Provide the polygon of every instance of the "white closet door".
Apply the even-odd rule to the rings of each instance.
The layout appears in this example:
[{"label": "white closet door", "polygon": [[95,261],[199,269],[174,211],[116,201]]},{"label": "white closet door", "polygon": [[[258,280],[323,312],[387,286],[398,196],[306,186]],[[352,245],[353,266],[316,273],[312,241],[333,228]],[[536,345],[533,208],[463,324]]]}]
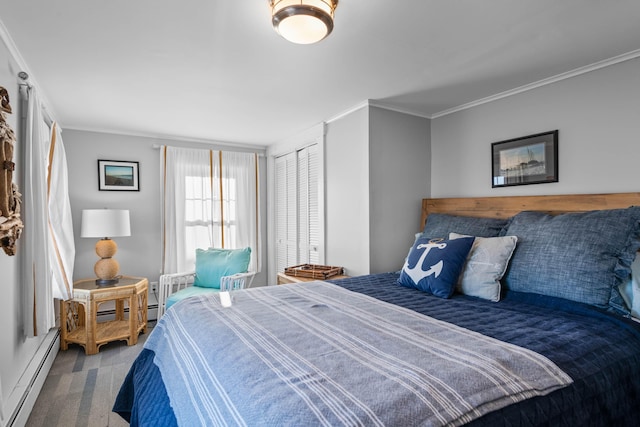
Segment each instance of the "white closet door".
[{"label": "white closet door", "polygon": [[275,158],[275,179],[276,239],[276,267],[279,272],[290,266],[307,263],[316,264],[320,263],[320,244],[321,234],[319,205],[319,151],[317,143],[307,147],[279,157]]},{"label": "white closet door", "polygon": [[276,263],[277,271],[283,271],[285,267],[296,265],[297,261],[297,244],[296,239],[297,235],[296,214],[297,210],[296,205],[296,152],[275,158],[275,184],[276,236]]},{"label": "white closet door", "polygon": [[318,148],[317,143],[298,152],[298,231],[299,259],[300,263],[319,264],[319,248],[320,238],[319,215],[318,162],[319,164]]}]

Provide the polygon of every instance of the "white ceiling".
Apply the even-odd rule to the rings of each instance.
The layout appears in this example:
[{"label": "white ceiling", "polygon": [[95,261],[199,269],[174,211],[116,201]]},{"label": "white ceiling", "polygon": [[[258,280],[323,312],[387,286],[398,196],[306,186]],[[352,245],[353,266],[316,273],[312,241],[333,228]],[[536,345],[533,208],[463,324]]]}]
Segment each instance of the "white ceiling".
[{"label": "white ceiling", "polygon": [[210,141],[267,145],[288,137],[369,101],[429,117],[465,104],[640,49],[640,0],[339,0],[333,34],[316,45],[294,45],[281,38],[271,29],[268,0],[20,0],[0,0],[0,18],[50,109],[63,128]]}]

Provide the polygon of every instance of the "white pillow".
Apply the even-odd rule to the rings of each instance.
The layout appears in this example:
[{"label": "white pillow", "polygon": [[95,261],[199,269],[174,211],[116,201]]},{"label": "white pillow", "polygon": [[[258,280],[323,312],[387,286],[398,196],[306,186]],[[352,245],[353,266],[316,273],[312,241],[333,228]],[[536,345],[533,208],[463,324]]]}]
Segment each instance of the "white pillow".
[{"label": "white pillow", "polygon": [[[485,299],[496,302],[500,300],[501,288],[500,280],[506,271],[509,262],[516,246],[517,236],[505,236],[503,237],[492,237],[488,238],[476,237],[468,256],[462,272],[459,277],[456,290],[460,293]],[[454,239],[468,236],[450,232],[449,239]]]}]

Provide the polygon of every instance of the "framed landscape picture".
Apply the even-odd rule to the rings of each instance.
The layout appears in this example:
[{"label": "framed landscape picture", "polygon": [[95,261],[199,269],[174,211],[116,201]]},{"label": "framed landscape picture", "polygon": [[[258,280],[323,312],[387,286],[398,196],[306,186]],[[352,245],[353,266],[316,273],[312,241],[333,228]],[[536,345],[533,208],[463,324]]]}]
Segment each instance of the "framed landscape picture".
[{"label": "framed landscape picture", "polygon": [[558,129],[550,132],[541,133],[503,141],[491,143],[492,157],[492,187],[499,187],[543,183],[558,182]]},{"label": "framed landscape picture", "polygon": [[138,162],[128,161],[98,160],[99,190],[102,191],[139,191],[139,177]]}]

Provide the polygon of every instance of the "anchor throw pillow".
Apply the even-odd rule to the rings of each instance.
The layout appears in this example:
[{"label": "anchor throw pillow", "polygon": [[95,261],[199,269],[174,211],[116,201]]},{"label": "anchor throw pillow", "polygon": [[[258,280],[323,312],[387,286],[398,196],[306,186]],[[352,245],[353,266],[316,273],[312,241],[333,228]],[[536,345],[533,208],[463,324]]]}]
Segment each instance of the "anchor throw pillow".
[{"label": "anchor throw pillow", "polygon": [[450,298],[453,293],[461,271],[474,241],[474,237],[466,237],[452,240],[436,239],[428,239],[423,237],[416,240],[408,255],[399,277],[398,284],[408,287],[418,289],[441,298]]}]

